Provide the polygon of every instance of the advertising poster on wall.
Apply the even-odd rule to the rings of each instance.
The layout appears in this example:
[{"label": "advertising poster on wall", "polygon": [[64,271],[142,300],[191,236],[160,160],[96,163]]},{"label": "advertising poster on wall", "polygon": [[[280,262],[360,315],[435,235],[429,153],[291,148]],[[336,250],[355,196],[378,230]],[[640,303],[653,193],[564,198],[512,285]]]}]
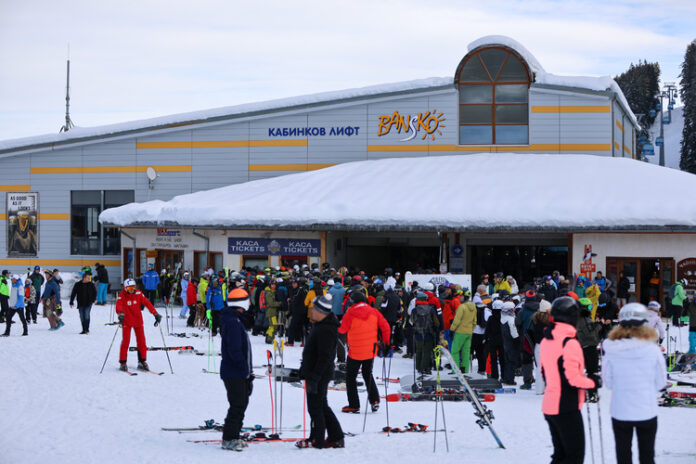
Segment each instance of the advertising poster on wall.
[{"label": "advertising poster on wall", "polygon": [[7,192],[6,199],[7,227],[7,256],[36,256],[38,251],[39,236],[38,231],[38,192]]}]

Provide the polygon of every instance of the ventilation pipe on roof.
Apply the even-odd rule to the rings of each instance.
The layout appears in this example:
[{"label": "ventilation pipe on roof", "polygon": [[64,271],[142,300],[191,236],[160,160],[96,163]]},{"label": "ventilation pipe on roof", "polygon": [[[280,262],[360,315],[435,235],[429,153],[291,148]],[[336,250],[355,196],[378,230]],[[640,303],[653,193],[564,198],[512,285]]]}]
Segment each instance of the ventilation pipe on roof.
[{"label": "ventilation pipe on roof", "polygon": [[209,263],[209,238],[206,236],[197,232],[196,232],[195,228],[193,229],[192,230],[192,234],[195,236],[202,238],[205,242],[205,264],[208,265]]}]

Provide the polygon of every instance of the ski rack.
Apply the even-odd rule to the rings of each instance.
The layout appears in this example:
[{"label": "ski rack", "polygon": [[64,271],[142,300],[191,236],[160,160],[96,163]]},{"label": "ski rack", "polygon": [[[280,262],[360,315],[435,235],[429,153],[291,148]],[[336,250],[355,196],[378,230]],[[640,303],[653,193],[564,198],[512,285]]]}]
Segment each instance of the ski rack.
[{"label": "ski rack", "polygon": [[480,402],[476,392],[471,388],[468,382],[461,372],[458,366],[449,350],[443,347],[439,347],[440,352],[448,358],[457,378],[465,389],[471,399],[471,403],[475,408],[474,415],[478,418],[475,423],[482,428],[487,427],[491,433],[500,448],[505,449],[505,447],[493,427],[492,422],[494,419],[493,412]]}]

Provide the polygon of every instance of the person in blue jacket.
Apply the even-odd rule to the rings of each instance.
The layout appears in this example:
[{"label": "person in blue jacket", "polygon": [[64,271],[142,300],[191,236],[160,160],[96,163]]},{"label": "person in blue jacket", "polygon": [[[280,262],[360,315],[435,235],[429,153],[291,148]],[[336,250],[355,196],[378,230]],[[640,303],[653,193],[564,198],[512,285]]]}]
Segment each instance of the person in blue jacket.
[{"label": "person in blue jacket", "polygon": [[207,310],[206,314],[212,331],[212,335],[216,337],[219,327],[220,329],[220,315],[222,310],[226,304],[226,297],[224,294],[219,281],[214,275],[211,279],[211,283],[206,292],[206,306]]},{"label": "person in blue jacket", "polygon": [[[339,322],[343,315],[343,310],[344,298],[346,290],[343,286],[338,278],[333,283],[331,278],[328,281],[329,288],[327,293],[332,295],[332,311],[338,320]],[[346,341],[346,335],[339,333],[338,337],[339,341],[337,348],[337,359],[339,363],[344,363],[346,360],[346,351],[345,347]]]},{"label": "person in blue jacket", "polygon": [[249,294],[241,288],[235,288],[229,294],[227,299],[228,305],[220,311],[221,335],[222,340],[221,349],[222,359],[220,369],[220,376],[225,385],[229,406],[223,429],[222,442],[222,449],[241,451],[248,445],[239,437],[249,399],[253,389],[252,351],[250,342],[245,325],[245,313],[249,307]]},{"label": "person in blue jacket", "polygon": [[23,336],[28,335],[27,323],[24,314],[24,285],[17,274],[13,274],[11,277],[11,284],[9,300],[9,309],[6,318],[6,329],[3,336],[9,336],[13,317],[15,313],[18,313],[23,326]]},{"label": "person in blue jacket", "polygon": [[157,286],[159,285],[160,281],[159,275],[157,273],[153,268],[153,264],[148,264],[148,269],[142,277],[141,279],[144,289],[144,295],[154,306],[156,297]]}]

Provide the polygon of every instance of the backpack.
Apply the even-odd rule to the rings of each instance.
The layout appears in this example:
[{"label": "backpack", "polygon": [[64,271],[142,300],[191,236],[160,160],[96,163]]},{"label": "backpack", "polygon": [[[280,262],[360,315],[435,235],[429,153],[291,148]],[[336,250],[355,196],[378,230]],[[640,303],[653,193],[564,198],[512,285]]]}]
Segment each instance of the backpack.
[{"label": "backpack", "polygon": [[432,318],[431,307],[430,305],[419,305],[417,304],[413,311],[413,329],[415,333],[424,336],[431,335],[434,331],[434,326]]},{"label": "backpack", "polygon": [[676,284],[672,284],[669,290],[669,299],[671,300],[675,297],[675,293],[676,287],[677,284],[675,283]]}]

